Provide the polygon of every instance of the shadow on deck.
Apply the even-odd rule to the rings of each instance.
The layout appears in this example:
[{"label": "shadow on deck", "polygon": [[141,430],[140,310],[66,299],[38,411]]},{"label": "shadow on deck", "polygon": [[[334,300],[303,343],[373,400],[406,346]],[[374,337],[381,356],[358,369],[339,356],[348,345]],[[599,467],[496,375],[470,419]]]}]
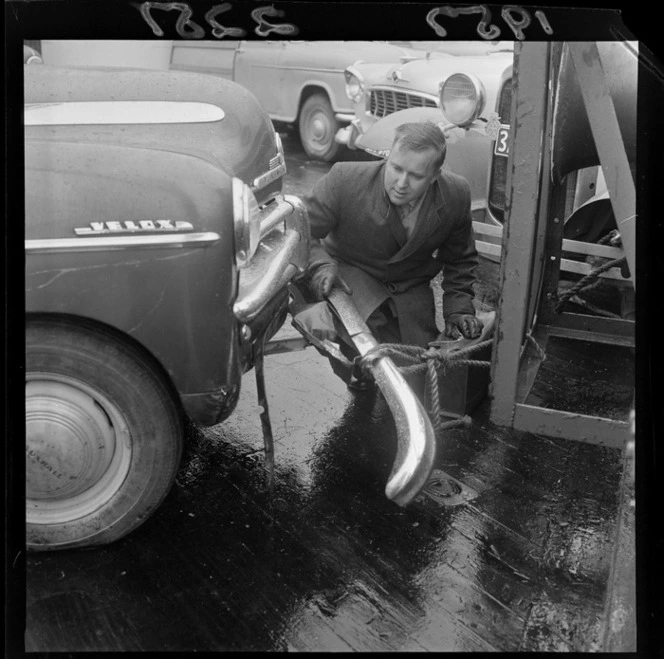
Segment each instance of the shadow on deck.
[{"label": "shadow on deck", "polygon": [[[248,373],[236,415],[211,431],[191,430],[188,450],[174,490],[153,518],[123,541],[98,550],[32,556],[27,560],[27,651],[159,650],[164,651],[574,651],[633,650],[633,607],[634,552],[630,534],[629,483],[624,483],[625,459],[620,450],[499,428],[488,422],[488,399],[475,411],[471,427],[447,430],[442,437],[437,468],[469,489],[470,500],[448,507],[425,495],[403,510],[384,498],[383,487],[394,457],[396,440],[390,412],[380,394],[348,392],[329,372],[327,361],[311,349],[266,357],[267,389],[276,443],[276,479],[270,492],[262,465],[262,443],[253,376]],[[549,345],[549,376],[531,392],[542,406],[559,400],[590,405],[571,393],[575,381],[582,387],[591,373],[590,397],[604,384],[613,392],[612,409],[629,408],[632,392],[619,390],[632,355],[591,354],[582,344]]]}]

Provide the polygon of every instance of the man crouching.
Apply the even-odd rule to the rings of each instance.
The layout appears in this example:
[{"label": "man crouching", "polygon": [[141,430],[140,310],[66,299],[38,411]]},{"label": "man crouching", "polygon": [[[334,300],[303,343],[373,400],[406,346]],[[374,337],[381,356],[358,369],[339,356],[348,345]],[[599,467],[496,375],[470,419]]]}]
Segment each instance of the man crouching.
[{"label": "man crouching", "polygon": [[[432,122],[402,124],[396,130],[390,154],[385,162],[337,162],[304,199],[310,218],[312,249],[306,279],[311,298],[317,302],[323,301],[335,286],[350,294],[357,310],[380,343],[402,343],[424,347],[439,337],[431,280],[442,270],[444,336],[475,338],[482,332],[482,323],[475,315],[473,286],[478,258],[472,229],[470,187],[463,177],[441,169],[446,155],[446,142],[442,131]],[[342,353],[352,361],[357,354],[339,321],[324,303],[310,305],[294,314],[296,323],[307,331],[339,343]],[[332,360],[334,371],[352,387],[361,385],[361,373]]]}]

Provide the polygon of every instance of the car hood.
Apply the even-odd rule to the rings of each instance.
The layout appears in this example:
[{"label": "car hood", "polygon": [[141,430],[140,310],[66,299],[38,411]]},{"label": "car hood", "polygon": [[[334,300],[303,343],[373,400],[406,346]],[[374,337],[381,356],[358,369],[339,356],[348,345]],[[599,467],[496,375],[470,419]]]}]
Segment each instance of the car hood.
[{"label": "car hood", "polygon": [[389,66],[381,76],[374,76],[371,80],[367,80],[367,85],[385,85],[437,95],[440,83],[445,81],[451,75],[457,73],[473,74],[479,77],[485,86],[497,87],[502,74],[507,67],[512,64],[513,58],[512,53],[501,53],[483,56],[448,56],[438,53],[432,53],[430,57],[418,59],[403,63],[396,63]]},{"label": "car hood", "polygon": [[[253,95],[237,84],[223,79],[183,72],[144,70],[92,69],[68,69],[40,65],[24,67],[25,104],[61,104],[70,111],[75,102],[87,102],[91,117],[56,125],[26,126],[26,137],[33,139],[116,145],[186,154],[205,160],[249,184],[270,169],[270,161],[277,155],[276,136],[272,123]],[[125,119],[121,112],[114,122],[95,124],[95,105],[99,110],[99,117],[107,113],[106,108],[128,101],[140,102],[120,105],[144,110],[151,107],[151,102],[163,102],[181,110],[185,103],[206,104],[195,107],[220,108],[213,120],[203,121],[185,118],[169,123],[155,123],[148,118],[140,121]]]},{"label": "car hood", "polygon": [[368,62],[389,62],[403,58],[423,57],[422,51],[411,47],[387,42],[371,41],[303,41],[301,42],[289,42],[287,51],[283,55],[285,60],[306,61],[310,59],[333,59],[338,60],[341,71],[348,63],[359,61]]}]

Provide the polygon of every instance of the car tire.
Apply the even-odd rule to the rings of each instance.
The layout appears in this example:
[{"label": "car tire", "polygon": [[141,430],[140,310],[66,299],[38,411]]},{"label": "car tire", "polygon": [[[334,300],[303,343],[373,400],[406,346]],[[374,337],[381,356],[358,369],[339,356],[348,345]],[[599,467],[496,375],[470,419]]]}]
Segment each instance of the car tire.
[{"label": "car tire", "polygon": [[335,141],[335,136],[340,127],[328,98],[325,94],[315,93],[308,97],[301,108],[298,125],[300,138],[302,146],[307,155],[313,159],[328,162],[333,161],[338,155],[342,146]]},{"label": "car tire", "polygon": [[105,544],[118,540],[141,525],[157,508],[171,488],[182,456],[184,419],[177,397],[157,364],[137,347],[102,327],[59,319],[28,320],[26,331],[26,500],[27,548],[32,551],[79,548]]}]

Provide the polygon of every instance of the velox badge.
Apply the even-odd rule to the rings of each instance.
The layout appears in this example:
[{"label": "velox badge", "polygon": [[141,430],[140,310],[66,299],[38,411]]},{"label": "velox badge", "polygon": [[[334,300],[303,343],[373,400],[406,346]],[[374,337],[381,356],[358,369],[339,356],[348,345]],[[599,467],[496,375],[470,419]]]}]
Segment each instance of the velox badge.
[{"label": "velox badge", "polygon": [[176,232],[181,233],[193,231],[193,226],[190,222],[184,221],[160,220],[129,220],[121,221],[91,222],[89,227],[83,227],[75,228],[74,231],[77,236],[93,236],[104,235],[160,233],[171,233]]}]

